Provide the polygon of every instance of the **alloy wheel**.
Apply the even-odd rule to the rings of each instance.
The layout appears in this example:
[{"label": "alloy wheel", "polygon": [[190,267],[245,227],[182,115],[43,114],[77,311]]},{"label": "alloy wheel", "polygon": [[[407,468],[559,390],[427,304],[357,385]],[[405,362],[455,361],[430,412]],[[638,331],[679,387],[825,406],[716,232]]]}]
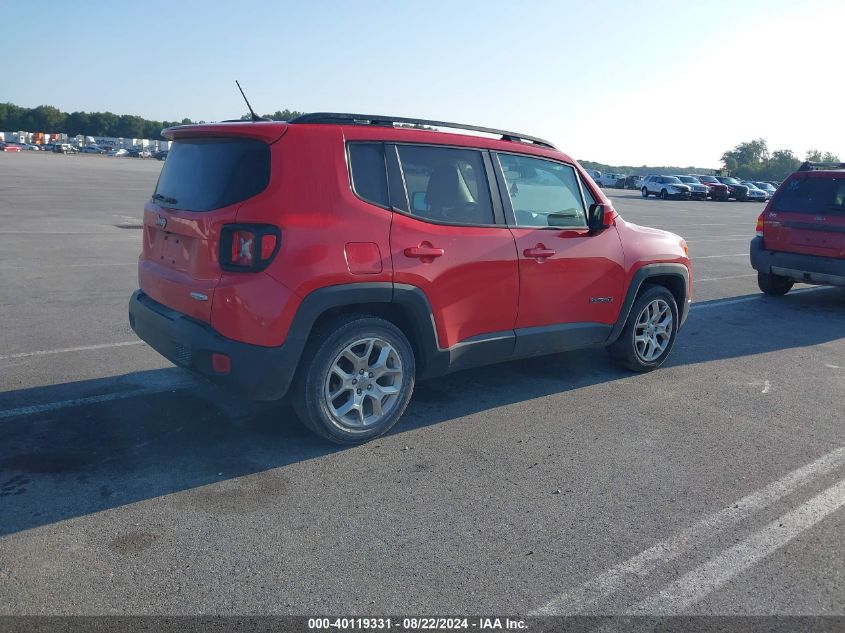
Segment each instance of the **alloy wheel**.
[{"label": "alloy wheel", "polygon": [[665,300],[658,298],[648,303],[638,315],[634,329],[634,343],[637,354],[642,361],[648,363],[655,361],[665,352],[671,340],[673,331],[673,316],[671,307]]},{"label": "alloy wheel", "polygon": [[343,349],[333,361],[325,381],[324,396],[329,413],[336,423],[346,428],[360,430],[377,425],[390,414],[399,401],[404,374],[400,356],[390,343],[380,338],[366,338],[354,342]]}]

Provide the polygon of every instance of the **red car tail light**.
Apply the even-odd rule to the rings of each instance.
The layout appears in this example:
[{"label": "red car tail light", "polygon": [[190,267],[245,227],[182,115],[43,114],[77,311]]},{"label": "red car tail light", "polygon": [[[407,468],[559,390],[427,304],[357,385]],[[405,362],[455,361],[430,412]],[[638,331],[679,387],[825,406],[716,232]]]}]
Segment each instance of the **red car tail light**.
[{"label": "red car tail light", "polygon": [[263,270],[271,263],[278,251],[281,243],[281,235],[278,228],[270,225],[248,224],[230,224],[223,227],[221,231],[220,246],[220,265],[225,271],[242,272],[257,272]]},{"label": "red car tail light", "polygon": [[764,231],[764,219],[765,211],[759,215],[759,216],[756,222],[756,228],[755,226],[756,236],[763,237]]}]

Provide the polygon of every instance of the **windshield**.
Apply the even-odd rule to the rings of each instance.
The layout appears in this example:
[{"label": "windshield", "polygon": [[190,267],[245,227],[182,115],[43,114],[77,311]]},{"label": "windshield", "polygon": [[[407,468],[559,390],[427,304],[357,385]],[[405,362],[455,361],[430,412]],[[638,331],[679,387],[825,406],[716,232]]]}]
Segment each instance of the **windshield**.
[{"label": "windshield", "polygon": [[845,179],[837,178],[820,178],[800,177],[791,181],[781,188],[775,197],[772,210],[776,212],[788,212],[812,214],[837,213],[845,213]]},{"label": "windshield", "polygon": [[208,138],[176,140],[170,150],[157,184],[152,200],[164,206],[194,211],[209,211],[240,202],[257,194],[266,188],[269,181],[270,162],[269,147],[266,143],[252,139]]},{"label": "windshield", "polygon": [[698,177],[701,182],[708,183],[714,183],[714,184],[719,182],[715,177],[711,176],[702,176]]},{"label": "windshield", "polygon": [[677,177],[671,176],[667,176],[663,177],[663,183],[674,184],[680,184],[681,182]]},{"label": "windshield", "polygon": [[723,183],[726,184],[735,185],[740,184],[739,181],[734,178],[730,177],[722,177],[718,179]]},{"label": "windshield", "polygon": [[681,182],[686,183],[699,184],[699,181],[695,178],[688,176],[679,176],[677,177]]}]

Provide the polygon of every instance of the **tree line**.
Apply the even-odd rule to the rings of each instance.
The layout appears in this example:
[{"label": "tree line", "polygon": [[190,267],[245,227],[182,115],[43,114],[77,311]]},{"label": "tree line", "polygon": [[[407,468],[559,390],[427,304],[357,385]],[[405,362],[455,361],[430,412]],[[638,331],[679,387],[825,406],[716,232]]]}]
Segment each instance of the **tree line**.
[{"label": "tree line", "polygon": [[[791,150],[776,150],[769,152],[767,143],[762,137],[754,140],[740,143],[732,149],[725,152],[721,155],[722,167],[738,178],[762,181],[782,181],[791,173],[797,170],[804,160],[814,162],[840,162],[839,157],[831,152],[811,149],[806,152],[803,160]],[[580,163],[586,168],[613,173],[623,173],[627,175],[646,175],[707,174],[712,172],[714,168],[664,166],[660,167],[643,166],[628,166],[610,165],[582,159]]]},{"label": "tree line", "polygon": [[[162,130],[166,127],[196,123],[188,118],[171,121],[150,120],[136,115],[118,114],[107,112],[82,112],[78,111],[67,113],[53,106],[43,105],[32,108],[26,108],[10,103],[0,103],[0,131],[10,132],[19,131],[54,133],[62,133],[72,136],[82,135],[91,136],[158,139]],[[303,113],[287,109],[264,115],[266,119],[287,121]],[[250,119],[248,114],[240,119]]]},{"label": "tree line", "polygon": [[585,169],[596,170],[603,172],[614,173],[619,173],[627,175],[648,175],[652,174],[661,175],[696,174],[708,174],[712,172],[713,168],[698,167],[690,166],[683,167],[675,166],[657,166],[657,167],[645,165],[638,166],[620,165],[611,165],[588,160],[579,160],[579,162]]},{"label": "tree line", "polygon": [[[723,153],[721,159],[724,167],[739,178],[769,181],[769,180],[780,181],[797,169],[803,161],[791,150],[775,150],[770,153],[765,139],[759,138],[751,141],[743,142]],[[806,152],[804,160],[814,162],[839,162],[839,157],[830,152],[811,149]]]}]

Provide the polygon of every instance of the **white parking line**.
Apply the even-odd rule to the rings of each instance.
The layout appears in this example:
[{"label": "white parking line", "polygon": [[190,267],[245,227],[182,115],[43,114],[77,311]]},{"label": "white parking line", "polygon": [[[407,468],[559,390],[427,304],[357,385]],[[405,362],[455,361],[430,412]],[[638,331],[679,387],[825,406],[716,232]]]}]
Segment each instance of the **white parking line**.
[{"label": "white parking line", "polygon": [[714,281],[730,279],[735,279],[751,277],[757,277],[756,273],[752,274],[747,274],[727,276],[707,278],[695,278],[695,283]]},{"label": "white parking line", "polygon": [[726,241],[741,241],[746,240],[750,241],[751,236],[747,235],[729,235],[725,236],[710,238],[698,238],[686,240],[689,244],[701,242]]},{"label": "white parking line", "polygon": [[581,613],[597,602],[632,584],[636,586],[659,566],[676,558],[701,542],[734,525],[753,513],[767,507],[801,487],[845,465],[845,447],[840,447],[816,460],[794,471],[716,512],[662,542],[611,568],[577,588],[554,598],[533,612],[532,615],[568,615]]},{"label": "white parking line", "polygon": [[4,355],[0,355],[0,360],[10,360],[38,356],[50,355],[63,353],[84,351],[104,349],[110,348],[131,346],[143,344],[141,340],[130,341],[102,344],[47,350],[42,350]]},{"label": "white parking line", "polygon": [[759,562],[826,517],[845,505],[845,479],[814,497],[804,504],[775,520],[740,543],[728,549],[632,607],[626,612],[630,615],[660,615],[679,614],[725,584],[737,575]]},{"label": "white parking line", "polygon": [[31,270],[34,268],[40,269],[51,268],[75,268],[98,267],[132,266],[136,266],[138,265],[137,261],[133,262],[107,263],[64,264],[50,264],[42,265],[36,264],[23,266],[19,265],[14,265],[0,264],[0,270],[11,269],[24,269]]},{"label": "white parking line", "polygon": [[697,256],[690,257],[694,260],[703,259],[719,258],[738,257],[748,257],[749,253],[744,253],[735,254],[719,255]]},{"label": "white parking line", "polygon": [[74,235],[79,236],[102,237],[106,236],[111,237],[130,237],[134,240],[140,240],[137,233],[127,233],[126,230],[119,230],[118,228],[117,232],[102,232],[80,231],[0,231],[0,235],[17,235],[56,236]]},{"label": "white parking line", "polygon": [[[754,301],[761,301],[765,296],[763,293],[744,297],[715,300],[704,303],[693,303],[690,309],[704,309]],[[828,289],[822,286],[817,287],[805,288],[790,291],[791,296],[792,295],[818,291]]]},{"label": "white parking line", "polygon": [[112,401],[140,396],[150,395],[170,391],[177,391],[197,384],[190,381],[178,381],[168,385],[164,385],[127,391],[53,402],[10,409],[0,411],[0,420],[10,418],[52,411],[65,408]]}]

